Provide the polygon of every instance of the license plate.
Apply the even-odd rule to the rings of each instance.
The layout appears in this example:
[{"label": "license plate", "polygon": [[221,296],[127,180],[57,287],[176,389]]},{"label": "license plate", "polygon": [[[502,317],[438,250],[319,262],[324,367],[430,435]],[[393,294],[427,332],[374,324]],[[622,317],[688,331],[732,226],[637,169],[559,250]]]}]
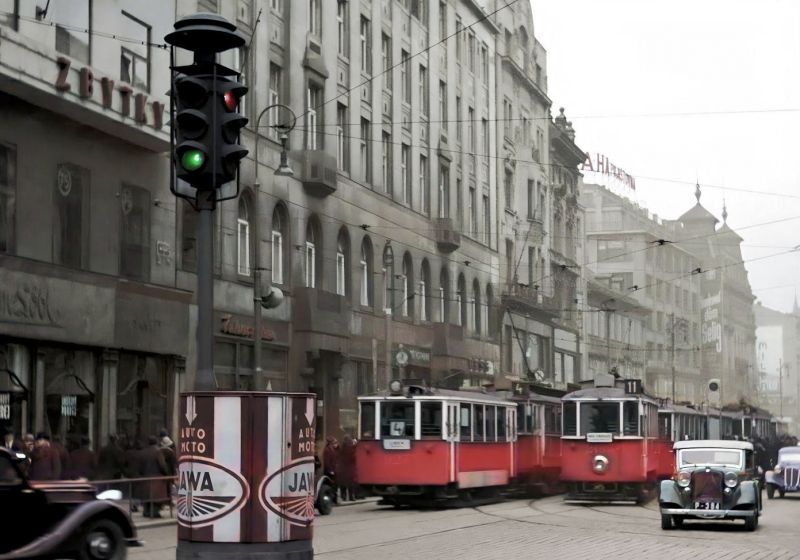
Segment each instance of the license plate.
[{"label": "license plate", "polygon": [[703,510],[719,510],[721,505],[717,502],[695,502],[694,509]]}]

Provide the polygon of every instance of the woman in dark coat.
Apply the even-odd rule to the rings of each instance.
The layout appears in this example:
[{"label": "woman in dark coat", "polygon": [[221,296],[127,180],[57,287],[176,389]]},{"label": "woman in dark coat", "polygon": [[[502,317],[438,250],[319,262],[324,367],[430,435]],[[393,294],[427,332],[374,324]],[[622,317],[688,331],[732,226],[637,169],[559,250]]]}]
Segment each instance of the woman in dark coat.
[{"label": "woman in dark coat", "polygon": [[357,479],[356,475],[355,454],[356,443],[349,435],[345,435],[340,449],[338,454],[337,471],[337,483],[339,487],[343,501],[351,501],[356,499],[356,487]]},{"label": "woman in dark coat", "polygon": [[[137,498],[143,502],[143,516],[148,517],[159,518],[161,505],[167,502],[169,497],[163,480],[154,480],[152,481],[143,481],[137,484],[135,493]],[[158,446],[158,439],[152,435],[148,440],[148,446],[140,451],[138,456],[139,462],[139,476],[144,478],[153,477],[162,477],[168,474],[167,466],[162,453]]]}]

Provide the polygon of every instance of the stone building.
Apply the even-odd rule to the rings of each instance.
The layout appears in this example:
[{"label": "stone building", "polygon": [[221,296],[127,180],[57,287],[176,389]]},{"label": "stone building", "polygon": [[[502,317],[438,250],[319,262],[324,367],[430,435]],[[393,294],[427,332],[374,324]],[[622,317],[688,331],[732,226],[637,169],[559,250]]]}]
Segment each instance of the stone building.
[{"label": "stone building", "polygon": [[756,324],[756,335],[758,386],[758,405],[767,409],[776,416],[785,418],[787,422],[794,423],[795,428],[789,432],[796,433],[800,416],[800,374],[800,345],[797,338],[800,331],[800,311],[796,302],[792,313],[785,313],[766,307],[757,301],[753,307]]}]

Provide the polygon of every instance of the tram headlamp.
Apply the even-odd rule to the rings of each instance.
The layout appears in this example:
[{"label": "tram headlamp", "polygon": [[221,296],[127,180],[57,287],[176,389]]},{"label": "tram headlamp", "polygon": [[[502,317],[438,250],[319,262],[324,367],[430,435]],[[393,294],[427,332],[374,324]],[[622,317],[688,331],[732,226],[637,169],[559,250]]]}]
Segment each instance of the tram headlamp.
[{"label": "tram headlamp", "polygon": [[403,389],[402,383],[398,380],[394,380],[390,383],[389,388],[390,392],[394,393],[395,394],[400,394],[402,391],[402,387]]},{"label": "tram headlamp", "polygon": [[729,471],[725,473],[724,478],[724,484],[729,488],[734,488],[738,483],[738,477],[737,473]]},{"label": "tram headlamp", "polygon": [[609,462],[608,458],[603,455],[596,455],[592,460],[592,470],[596,473],[601,474],[605,472],[608,468]]},{"label": "tram headlamp", "polygon": [[691,472],[687,471],[682,471],[678,473],[677,480],[678,485],[682,487],[686,487],[690,484],[691,480]]}]

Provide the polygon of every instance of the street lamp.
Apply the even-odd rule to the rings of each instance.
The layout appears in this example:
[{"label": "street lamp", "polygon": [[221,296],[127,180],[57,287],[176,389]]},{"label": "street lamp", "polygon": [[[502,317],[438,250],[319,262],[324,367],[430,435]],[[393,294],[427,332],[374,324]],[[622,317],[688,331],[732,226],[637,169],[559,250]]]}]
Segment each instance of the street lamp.
[{"label": "street lamp", "polygon": [[384,280],[385,286],[384,292],[385,332],[385,361],[386,381],[387,387],[391,380],[392,376],[392,361],[391,357],[392,335],[392,313],[393,301],[391,285],[392,281],[394,258],[390,242],[387,238],[384,248],[383,255]]},{"label": "street lamp", "polygon": [[294,113],[288,106],[281,104],[272,104],[263,109],[256,120],[255,156],[254,205],[255,222],[253,227],[255,242],[253,251],[254,255],[253,279],[254,323],[254,357],[255,365],[254,388],[258,390],[266,390],[263,376],[261,355],[262,345],[262,307],[267,309],[277,307],[283,300],[283,292],[271,285],[270,292],[266,296],[262,296],[261,289],[261,272],[266,269],[260,266],[260,206],[259,157],[260,121],[271,109],[284,108],[292,116],[285,123],[272,125],[281,130],[280,136],[282,147],[279,166],[272,175],[280,177],[293,177],[293,171],[289,165],[287,152],[288,134],[295,127],[296,117]]}]

